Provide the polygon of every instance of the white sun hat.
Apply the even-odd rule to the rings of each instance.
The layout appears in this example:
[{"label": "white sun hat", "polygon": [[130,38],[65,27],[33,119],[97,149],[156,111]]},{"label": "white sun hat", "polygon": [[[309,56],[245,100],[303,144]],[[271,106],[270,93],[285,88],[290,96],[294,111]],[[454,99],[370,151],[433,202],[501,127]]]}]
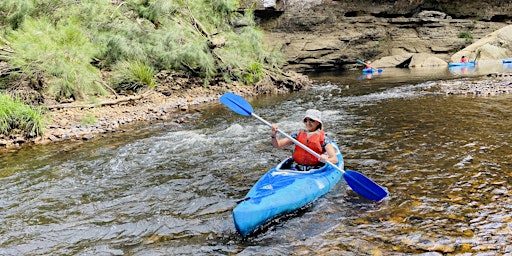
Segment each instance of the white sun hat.
[{"label": "white sun hat", "polygon": [[304,118],[309,118],[314,120],[317,121],[322,124],[321,116],[322,116],[321,112],[318,110],[314,109],[311,109],[307,110]]}]

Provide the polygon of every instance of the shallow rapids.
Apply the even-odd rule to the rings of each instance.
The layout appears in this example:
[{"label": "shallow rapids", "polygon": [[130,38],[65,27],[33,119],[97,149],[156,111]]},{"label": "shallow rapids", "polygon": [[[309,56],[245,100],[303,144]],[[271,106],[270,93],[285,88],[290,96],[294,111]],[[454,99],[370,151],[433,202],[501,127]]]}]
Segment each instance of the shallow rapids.
[{"label": "shallow rapids", "polygon": [[263,173],[291,154],[291,150],[280,150],[271,148],[269,128],[254,118],[237,115],[217,102],[204,106],[193,122],[181,125],[158,123],[136,127],[124,133],[111,134],[83,143],[60,143],[23,149],[14,153],[0,156],[0,255],[304,255],[319,254],[342,255],[405,255],[427,253],[434,255],[466,253],[488,255],[512,254],[512,141],[511,128],[512,95],[485,97],[449,96],[436,92],[436,83],[430,76],[419,75],[410,80],[403,76],[366,79],[360,79],[355,73],[318,76],[318,84],[309,91],[278,96],[264,96],[248,99],[258,115],[273,123],[277,123],[283,131],[291,133],[302,127],[302,115],[308,107],[322,110],[326,132],[337,141],[344,156],[346,168],[356,170],[389,189],[391,196],[379,204],[362,199],[343,182],[303,211],[272,226],[265,232],[244,240],[236,233],[230,211]]}]

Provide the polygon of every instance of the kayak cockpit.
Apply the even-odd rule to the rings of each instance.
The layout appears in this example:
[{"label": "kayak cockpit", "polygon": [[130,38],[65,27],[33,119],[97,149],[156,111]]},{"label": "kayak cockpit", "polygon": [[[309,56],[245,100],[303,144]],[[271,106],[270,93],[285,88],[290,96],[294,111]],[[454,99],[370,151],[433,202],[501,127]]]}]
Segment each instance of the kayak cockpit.
[{"label": "kayak cockpit", "polygon": [[286,159],[281,162],[275,167],[275,172],[274,170],[273,175],[275,175],[282,174],[280,175],[289,174],[308,174],[320,172],[326,169],[325,166],[320,166],[317,168],[313,168],[309,170],[305,171],[298,170],[293,167],[294,163],[293,158],[292,159],[291,157]]}]

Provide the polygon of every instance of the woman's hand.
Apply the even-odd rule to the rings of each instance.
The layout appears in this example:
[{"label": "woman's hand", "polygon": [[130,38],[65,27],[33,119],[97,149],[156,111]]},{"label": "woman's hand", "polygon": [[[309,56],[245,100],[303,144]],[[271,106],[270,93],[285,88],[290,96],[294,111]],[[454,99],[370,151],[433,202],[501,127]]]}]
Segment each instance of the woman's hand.
[{"label": "woman's hand", "polygon": [[272,126],[271,133],[271,137],[274,138],[275,138],[277,134],[277,130],[279,129],[277,125],[273,124]]}]

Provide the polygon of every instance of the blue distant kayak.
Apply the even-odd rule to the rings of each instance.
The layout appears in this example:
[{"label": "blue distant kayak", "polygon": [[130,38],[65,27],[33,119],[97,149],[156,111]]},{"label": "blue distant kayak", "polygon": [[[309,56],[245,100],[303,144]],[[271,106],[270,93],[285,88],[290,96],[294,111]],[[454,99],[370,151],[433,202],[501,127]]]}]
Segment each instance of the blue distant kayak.
[{"label": "blue distant kayak", "polygon": [[505,63],[512,63],[512,59],[503,59],[502,62]]},{"label": "blue distant kayak", "polygon": [[[309,171],[299,171],[287,169],[283,169],[292,159],[288,158],[277,165],[260,178],[249,191],[245,197],[233,210],[233,217],[236,229],[242,236],[247,236],[265,224],[274,219],[287,213],[290,213],[302,208],[330,191],[339,181],[343,175],[341,172],[330,165],[326,165],[322,168]],[[336,144],[335,144],[338,160],[337,166],[341,169],[344,169],[343,158]]]},{"label": "blue distant kayak", "polygon": [[467,66],[469,67],[471,66],[475,66],[476,64],[476,62],[474,61],[470,62],[459,62],[449,63],[449,67]]},{"label": "blue distant kayak", "polygon": [[361,71],[366,74],[376,73],[380,73],[384,70],[380,69],[370,68],[366,68]]}]

